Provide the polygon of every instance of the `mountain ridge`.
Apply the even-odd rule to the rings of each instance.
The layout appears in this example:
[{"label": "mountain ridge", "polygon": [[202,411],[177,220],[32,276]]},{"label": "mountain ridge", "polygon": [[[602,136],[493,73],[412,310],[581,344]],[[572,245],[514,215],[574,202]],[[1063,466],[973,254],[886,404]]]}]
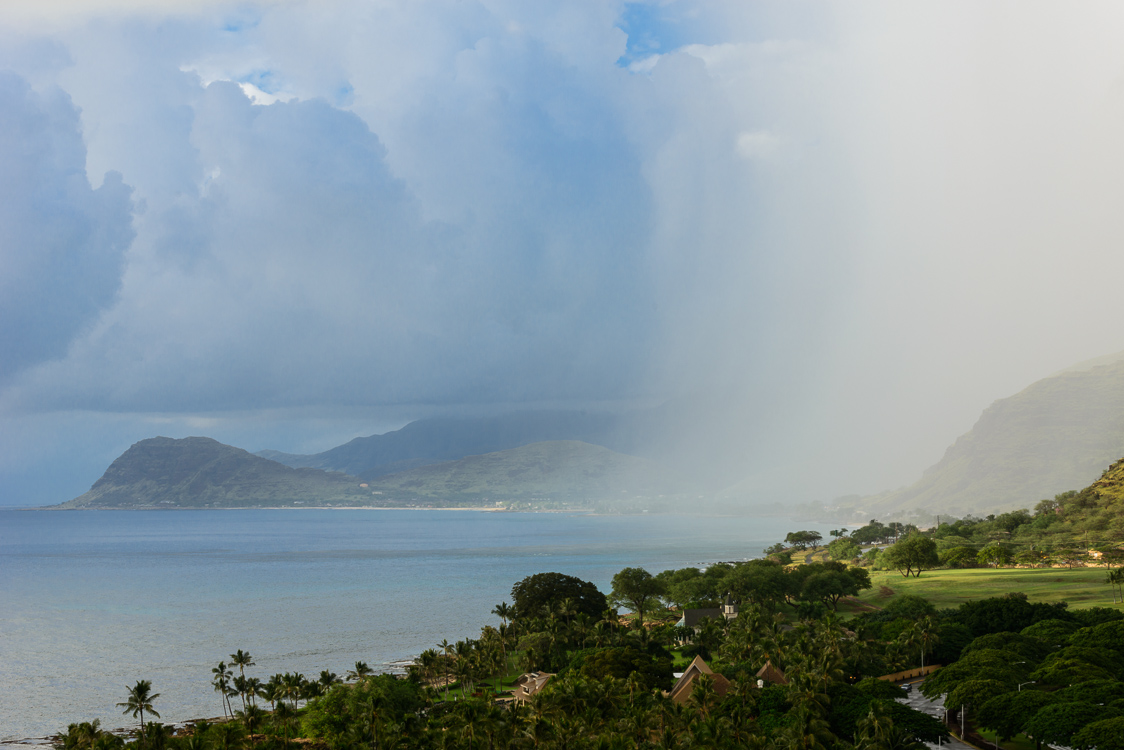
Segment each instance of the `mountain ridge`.
[{"label": "mountain ridge", "polygon": [[307,468],[291,468],[206,437],[169,438],[156,437],[138,441],[118,457],[86,493],[58,507],[63,508],[129,507],[142,508],[173,507],[243,507],[304,504],[309,497],[319,497],[321,502],[350,502],[363,496],[357,479],[343,474]]},{"label": "mountain ridge", "polygon": [[620,506],[622,498],[630,502],[671,489],[674,480],[653,462],[580,441],[539,442],[516,448],[416,468],[367,481],[346,474],[305,467],[293,468],[206,437],[173,438],[157,437],[138,441],[116,459],[87,493],[54,508],[132,508],[136,509],[290,507],[482,506],[514,501],[593,505],[606,509]]},{"label": "mountain ridge", "polygon": [[1079,364],[1033,383],[1014,395],[996,401],[984,410],[972,429],[949,446],[940,460],[928,468],[912,485],[866,497],[846,505],[858,513],[884,516],[915,511],[957,514],[998,512],[1033,505],[1036,501],[1089,485],[1124,453],[1124,360],[1118,354]]},{"label": "mountain ridge", "polygon": [[306,455],[267,450],[254,454],[296,468],[304,467],[340,471],[368,480],[389,474],[418,467],[511,449],[538,442],[574,440],[605,447],[620,453],[629,453],[628,437],[623,434],[619,417],[613,414],[576,411],[519,411],[488,417],[436,417],[416,420],[397,430],[381,434],[355,438],[343,444],[319,453]]}]

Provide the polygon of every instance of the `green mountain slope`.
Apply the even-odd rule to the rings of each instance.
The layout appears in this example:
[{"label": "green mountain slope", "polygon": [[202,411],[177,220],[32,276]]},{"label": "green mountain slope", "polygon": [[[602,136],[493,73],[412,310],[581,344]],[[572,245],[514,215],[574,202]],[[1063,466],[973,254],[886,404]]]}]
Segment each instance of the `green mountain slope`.
[{"label": "green mountain slope", "polygon": [[281,506],[298,505],[351,504],[367,500],[370,496],[354,477],[312,469],[294,469],[204,437],[177,439],[158,437],[139,441],[117,458],[87,493],[59,507],[64,508],[175,508]]},{"label": "green mountain slope", "polygon": [[1070,369],[1037,382],[1017,394],[996,402],[985,410],[972,430],[949,447],[943,458],[911,486],[858,501],[853,507],[858,511],[884,516],[921,509],[930,513],[982,514],[1035,505],[1035,501],[1088,485],[1124,453],[1124,361],[1117,355]]},{"label": "green mountain slope", "polygon": [[642,498],[654,498],[675,493],[675,483],[661,468],[652,462],[579,441],[545,441],[511,449],[418,468],[382,477],[371,482],[370,489],[386,498],[407,498],[465,502],[548,499],[600,505],[605,504],[618,505]]}]

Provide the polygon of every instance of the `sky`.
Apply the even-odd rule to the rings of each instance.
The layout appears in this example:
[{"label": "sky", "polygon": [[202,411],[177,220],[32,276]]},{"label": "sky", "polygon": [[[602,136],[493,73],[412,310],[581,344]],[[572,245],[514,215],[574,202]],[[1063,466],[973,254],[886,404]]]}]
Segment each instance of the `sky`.
[{"label": "sky", "polygon": [[206,435],[247,449],[313,452],[436,414],[485,414],[527,408],[629,409],[666,403],[691,404],[691,417],[665,426],[667,434],[719,462],[749,495],[783,502],[876,492],[911,482],[991,403],[1076,362],[1124,350],[1124,211],[1124,7],[1116,2],[863,2],[396,0],[234,3],[217,0],[4,0],[0,5],[0,505],[60,503],[85,491],[129,444],[150,436]]}]

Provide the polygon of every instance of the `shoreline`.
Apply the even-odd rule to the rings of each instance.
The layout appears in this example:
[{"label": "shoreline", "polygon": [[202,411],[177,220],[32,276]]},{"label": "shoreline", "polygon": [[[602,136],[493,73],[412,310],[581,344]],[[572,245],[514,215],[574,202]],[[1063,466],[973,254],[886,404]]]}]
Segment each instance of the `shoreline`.
[{"label": "shoreline", "polygon": [[72,511],[224,511],[247,510],[283,510],[304,511],[308,510],[361,511],[405,510],[410,511],[464,511],[498,513],[573,514],[594,515],[619,515],[617,514],[600,514],[586,508],[562,509],[538,509],[516,510],[500,507],[462,506],[439,507],[409,506],[289,506],[192,507],[167,507],[147,506],[125,507],[97,507],[65,508],[57,506],[10,507],[0,508],[0,510],[65,512]]}]

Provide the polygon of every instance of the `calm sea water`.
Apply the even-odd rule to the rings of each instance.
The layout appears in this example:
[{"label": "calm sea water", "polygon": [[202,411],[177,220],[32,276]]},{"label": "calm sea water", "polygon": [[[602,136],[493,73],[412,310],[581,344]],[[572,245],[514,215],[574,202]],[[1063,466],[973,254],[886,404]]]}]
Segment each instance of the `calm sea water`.
[{"label": "calm sea water", "polygon": [[114,706],[137,679],[149,679],[161,697],[155,702],[165,722],[222,714],[220,700],[210,687],[211,667],[239,648],[250,652],[258,663],[249,672],[264,679],[277,672],[299,671],[310,677],[326,667],[342,675],[357,659],[387,670],[442,640],[474,637],[483,625],[497,621],[490,609],[509,598],[512,584],[532,573],[555,571],[591,580],[607,593],[611,577],[624,566],[642,566],[652,571],[751,557],[795,528],[825,528],[775,519],[498,513],[394,510],[321,510],[163,511],[0,511],[0,742],[55,733],[71,722],[99,718],[110,728],[129,723]]}]

